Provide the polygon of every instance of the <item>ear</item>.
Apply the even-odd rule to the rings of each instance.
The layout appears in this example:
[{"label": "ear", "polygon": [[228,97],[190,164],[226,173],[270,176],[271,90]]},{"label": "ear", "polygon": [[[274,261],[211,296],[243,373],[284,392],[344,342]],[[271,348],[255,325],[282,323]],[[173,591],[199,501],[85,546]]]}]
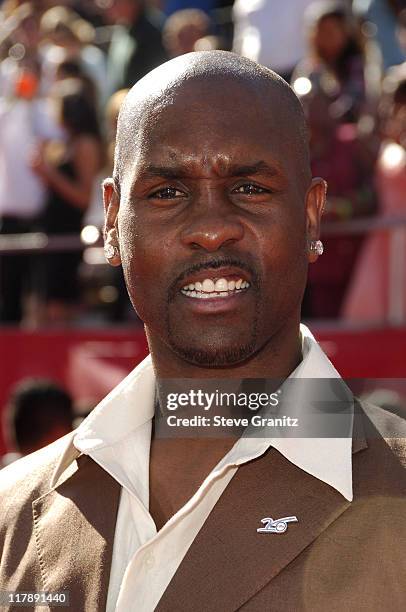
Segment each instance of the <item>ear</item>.
[{"label": "ear", "polygon": [[310,186],[307,192],[305,202],[306,210],[306,227],[308,251],[308,262],[313,263],[318,259],[319,255],[313,251],[310,251],[309,245],[311,241],[320,239],[320,232],[321,218],[326,202],[327,182],[320,178],[313,178]]},{"label": "ear", "polygon": [[[115,266],[121,265],[121,259],[119,249],[118,220],[118,216],[120,200],[115,187],[114,180],[111,178],[106,178],[103,183],[103,198],[105,218],[104,233],[104,239],[106,256],[110,265]],[[112,252],[111,256],[106,253]]]},{"label": "ear", "polygon": [[104,229],[105,233],[117,225],[117,219],[119,208],[119,197],[116,191],[114,180],[112,177],[104,179],[102,187],[103,191],[103,199],[105,219],[105,225]]}]

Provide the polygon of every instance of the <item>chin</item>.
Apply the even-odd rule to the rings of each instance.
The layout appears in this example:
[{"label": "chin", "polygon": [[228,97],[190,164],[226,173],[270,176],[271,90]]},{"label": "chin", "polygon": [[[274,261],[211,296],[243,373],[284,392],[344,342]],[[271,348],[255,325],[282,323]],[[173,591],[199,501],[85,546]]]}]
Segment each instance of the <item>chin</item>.
[{"label": "chin", "polygon": [[195,365],[208,368],[215,368],[226,367],[236,365],[249,359],[256,351],[256,343],[254,339],[245,345],[240,345],[225,347],[202,347],[182,345],[182,346],[171,343],[172,350],[181,358]]}]

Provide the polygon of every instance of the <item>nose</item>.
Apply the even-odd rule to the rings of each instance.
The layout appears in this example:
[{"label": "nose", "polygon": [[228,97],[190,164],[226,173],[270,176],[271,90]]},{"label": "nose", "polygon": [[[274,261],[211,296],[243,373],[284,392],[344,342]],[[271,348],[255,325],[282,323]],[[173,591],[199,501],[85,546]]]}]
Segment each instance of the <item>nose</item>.
[{"label": "nose", "polygon": [[226,245],[230,245],[239,241],[244,237],[244,229],[243,225],[236,215],[228,211],[216,209],[209,207],[205,210],[201,210],[183,230],[181,234],[181,240],[183,245],[193,249],[202,249],[208,252],[214,252]]}]

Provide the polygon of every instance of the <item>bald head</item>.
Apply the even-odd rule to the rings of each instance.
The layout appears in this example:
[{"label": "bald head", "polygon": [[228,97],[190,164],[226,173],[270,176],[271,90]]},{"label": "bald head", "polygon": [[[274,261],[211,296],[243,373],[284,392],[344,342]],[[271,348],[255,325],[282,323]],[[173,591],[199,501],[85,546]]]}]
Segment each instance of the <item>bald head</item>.
[{"label": "bald head", "polygon": [[117,190],[122,187],[128,165],[133,166],[143,149],[145,143],[151,136],[152,128],[165,112],[178,113],[179,129],[185,129],[184,112],[185,107],[194,112],[224,113],[224,117],[233,113],[233,105],[244,105],[247,117],[255,115],[261,117],[265,131],[268,127],[278,138],[284,140],[286,150],[294,163],[298,178],[305,188],[311,179],[309,161],[307,127],[301,104],[289,85],[276,73],[250,60],[229,52],[218,51],[185,54],[162,65],[148,74],[134,85],[124,101],[119,116],[115,160],[114,177]]}]

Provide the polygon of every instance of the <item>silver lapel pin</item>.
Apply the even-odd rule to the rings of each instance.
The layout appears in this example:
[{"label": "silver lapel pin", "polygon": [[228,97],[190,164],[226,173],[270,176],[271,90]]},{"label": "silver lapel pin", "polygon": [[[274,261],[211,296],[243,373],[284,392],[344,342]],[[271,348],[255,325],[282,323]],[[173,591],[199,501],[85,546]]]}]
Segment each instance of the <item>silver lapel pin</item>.
[{"label": "silver lapel pin", "polygon": [[291,517],[286,517],[275,520],[271,518],[264,518],[260,520],[266,526],[257,529],[257,533],[278,533],[280,534],[286,531],[288,527],[288,523],[294,522],[298,522],[297,516],[289,516]]}]

